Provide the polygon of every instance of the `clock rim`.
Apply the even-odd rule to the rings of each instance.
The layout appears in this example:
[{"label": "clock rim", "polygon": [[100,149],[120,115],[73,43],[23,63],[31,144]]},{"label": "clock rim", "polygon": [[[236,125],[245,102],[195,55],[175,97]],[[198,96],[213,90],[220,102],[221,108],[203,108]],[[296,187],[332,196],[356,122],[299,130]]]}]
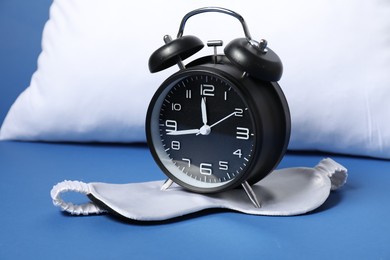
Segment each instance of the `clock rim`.
[{"label": "clock rim", "polygon": [[[155,137],[152,132],[152,115],[159,100],[164,93],[169,91],[177,81],[189,76],[194,75],[205,74],[215,76],[220,78],[232,85],[234,89],[238,94],[243,102],[249,109],[251,122],[254,128],[253,132],[255,133],[253,142],[254,146],[251,158],[258,158],[259,148],[263,142],[262,137],[259,133],[260,129],[256,126],[257,124],[254,118],[259,115],[254,115],[255,109],[253,103],[247,101],[250,96],[250,94],[246,92],[244,87],[240,87],[242,84],[237,81],[235,77],[219,69],[211,67],[206,67],[199,65],[176,72],[164,81],[156,91],[149,105],[146,118],[146,131],[147,143],[154,159],[165,175],[179,185],[191,191],[199,193],[215,193],[231,189],[237,187],[249,178],[254,167],[255,161],[254,159],[250,160],[245,170],[236,177],[231,180],[224,182],[220,185],[212,187],[200,187],[192,185],[175,176],[166,166],[162,161],[163,158],[160,157],[154,142]],[[159,107],[158,112],[159,114],[160,108]],[[156,141],[160,140],[158,137]]]}]

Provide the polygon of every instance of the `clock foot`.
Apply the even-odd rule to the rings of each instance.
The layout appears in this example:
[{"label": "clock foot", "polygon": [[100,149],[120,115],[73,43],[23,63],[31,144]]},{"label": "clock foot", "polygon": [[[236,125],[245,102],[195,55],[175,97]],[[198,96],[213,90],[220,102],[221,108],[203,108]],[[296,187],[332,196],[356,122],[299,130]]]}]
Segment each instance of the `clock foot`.
[{"label": "clock foot", "polygon": [[246,181],[242,183],[242,187],[243,187],[247,195],[251,201],[253,205],[257,208],[261,208],[261,205],[258,200],[256,195],[251,187],[247,181]]},{"label": "clock foot", "polygon": [[168,189],[169,189],[169,188],[173,183],[173,181],[172,180],[168,178],[161,187],[161,190],[164,191]]}]

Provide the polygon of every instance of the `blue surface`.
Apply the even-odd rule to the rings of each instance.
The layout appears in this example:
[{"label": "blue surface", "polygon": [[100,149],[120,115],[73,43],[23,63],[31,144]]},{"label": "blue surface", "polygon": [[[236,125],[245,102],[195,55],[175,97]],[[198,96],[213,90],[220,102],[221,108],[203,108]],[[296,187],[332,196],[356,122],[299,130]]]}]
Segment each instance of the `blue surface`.
[{"label": "blue surface", "polygon": [[[65,179],[80,180],[87,182],[97,181],[117,183],[138,182],[165,178],[155,164],[146,146],[57,144],[10,142],[0,142],[0,201],[2,205],[0,243],[0,259],[41,259],[90,258],[107,259],[131,257],[134,259],[177,259],[214,258],[222,255],[227,259],[233,258],[244,259],[254,258],[321,259],[390,259],[390,222],[388,218],[390,211],[389,202],[390,162],[377,160],[339,156],[331,156],[349,169],[350,175],[348,182],[341,190],[332,193],[324,205],[314,212],[306,215],[291,217],[270,217],[254,216],[220,210],[207,211],[171,221],[146,224],[141,222],[121,220],[108,215],[81,217],[68,216],[52,205],[49,193],[53,185]],[[316,154],[288,154],[279,167],[307,166],[313,167],[325,156]]]},{"label": "blue surface", "polygon": [[[222,210],[211,210],[170,221],[145,224],[133,221],[127,222],[108,215],[83,217],[74,217],[62,213],[52,204],[49,192],[54,184],[66,179],[88,182],[98,181],[116,183],[137,182],[164,179],[163,175],[153,161],[145,145],[98,145],[0,142],[0,203],[2,211],[0,215],[0,259],[195,259],[390,259],[390,208],[389,203],[390,161],[332,155],[331,157],[349,169],[349,182],[339,191],[332,193],[324,205],[314,212],[302,216],[290,217],[266,217],[246,215]],[[48,15],[50,0],[0,0],[0,121],[2,121],[7,111],[17,96],[29,83],[31,75],[36,68],[36,60],[40,51],[40,40],[43,27]],[[326,155],[321,154],[288,154],[279,167],[314,166]]]}]

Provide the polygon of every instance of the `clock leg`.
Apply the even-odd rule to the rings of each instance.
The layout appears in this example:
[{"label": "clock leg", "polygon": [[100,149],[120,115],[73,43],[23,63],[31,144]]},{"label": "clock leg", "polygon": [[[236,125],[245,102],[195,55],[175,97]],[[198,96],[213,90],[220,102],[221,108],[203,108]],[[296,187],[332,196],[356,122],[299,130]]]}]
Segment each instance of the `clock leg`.
[{"label": "clock leg", "polygon": [[169,188],[173,183],[173,181],[172,180],[168,178],[161,187],[161,190],[164,191],[168,189],[169,189]]},{"label": "clock leg", "polygon": [[261,208],[261,205],[258,200],[256,195],[251,187],[247,181],[246,181],[242,183],[242,187],[243,187],[247,195],[253,204],[256,208]]}]

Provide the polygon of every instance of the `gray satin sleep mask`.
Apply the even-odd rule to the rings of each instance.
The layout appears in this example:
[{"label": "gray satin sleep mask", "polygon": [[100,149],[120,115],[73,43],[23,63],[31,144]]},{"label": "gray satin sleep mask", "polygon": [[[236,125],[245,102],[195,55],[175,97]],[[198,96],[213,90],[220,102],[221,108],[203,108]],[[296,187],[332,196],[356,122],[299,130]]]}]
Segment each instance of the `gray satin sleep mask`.
[{"label": "gray satin sleep mask", "polygon": [[[96,183],[85,183],[77,181],[65,181],[55,185],[51,191],[51,195],[54,205],[73,215],[81,215],[98,214],[107,212],[114,213],[129,219],[144,221],[158,221],[165,220],[212,208],[223,208],[254,215],[284,216],[304,214],[317,208],[325,202],[332,190],[336,190],[344,185],[347,179],[347,169],[331,159],[327,158],[322,160],[318,165],[313,168],[298,167],[275,170],[265,178],[251,187],[261,202],[261,208],[255,208],[242,189],[235,189],[215,194],[200,194],[190,192],[176,185],[172,185],[168,190],[161,190],[164,181],[156,181],[140,183],[118,184]],[[75,205],[70,202],[66,202],[60,197],[63,192],[77,192],[87,195],[92,201],[81,205]]]}]

